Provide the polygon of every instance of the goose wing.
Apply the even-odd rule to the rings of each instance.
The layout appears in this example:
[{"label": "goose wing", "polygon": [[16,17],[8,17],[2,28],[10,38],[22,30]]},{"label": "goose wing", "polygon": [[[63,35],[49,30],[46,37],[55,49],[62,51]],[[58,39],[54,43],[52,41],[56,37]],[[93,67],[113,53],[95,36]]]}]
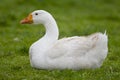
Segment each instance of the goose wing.
[{"label": "goose wing", "polygon": [[95,43],[97,39],[96,37],[94,38],[93,34],[92,36],[93,38],[88,37],[90,36],[86,37],[76,37],[78,36],[74,37],[64,38],[59,40],[50,48],[46,51],[46,55],[50,58],[53,59],[63,57],[79,57],[84,56],[87,52],[93,48]]}]

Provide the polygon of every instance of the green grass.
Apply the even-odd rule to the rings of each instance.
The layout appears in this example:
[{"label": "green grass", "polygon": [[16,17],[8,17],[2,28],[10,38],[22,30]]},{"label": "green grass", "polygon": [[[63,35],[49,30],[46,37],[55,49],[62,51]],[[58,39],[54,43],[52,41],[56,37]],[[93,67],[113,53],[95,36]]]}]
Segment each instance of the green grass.
[{"label": "green grass", "polygon": [[[119,43],[120,37],[119,38],[120,33],[120,1],[118,0],[61,0],[57,1],[53,0],[33,0],[29,1],[21,0],[1,0],[0,3],[0,80],[119,80],[120,78],[120,41]],[[44,35],[45,32],[44,27],[38,27],[43,25],[22,25],[18,22],[22,19],[28,15],[28,14],[37,9],[43,9],[49,11],[55,18],[58,24],[60,31],[60,38],[65,37],[72,36],[76,36],[87,35],[96,32],[103,32],[106,30],[109,37],[109,51],[108,55],[103,64],[101,68],[92,70],[91,69],[87,70],[81,70],[77,71],[71,70],[38,70],[31,67],[29,61],[29,56],[28,51],[31,44]]]}]

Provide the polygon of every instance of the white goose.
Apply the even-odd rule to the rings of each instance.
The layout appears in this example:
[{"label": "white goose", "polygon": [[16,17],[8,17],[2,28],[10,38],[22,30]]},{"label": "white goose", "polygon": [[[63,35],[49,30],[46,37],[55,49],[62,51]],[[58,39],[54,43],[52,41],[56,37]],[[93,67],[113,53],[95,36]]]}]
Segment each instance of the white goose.
[{"label": "white goose", "polygon": [[30,62],[32,67],[40,69],[70,69],[77,70],[82,69],[99,68],[102,64],[107,55],[108,51],[107,45],[108,41],[108,39],[106,33],[102,34],[103,33],[97,33],[84,37],[86,36],[76,37],[78,36],[65,38],[58,40],[59,33],[58,28],[56,22],[50,13],[47,12],[43,10],[37,10],[33,12],[29,15],[29,16],[21,21],[22,24],[32,24],[30,23],[38,24],[42,24],[44,25],[46,30],[46,34],[40,39],[31,45],[30,50],[29,48]]}]

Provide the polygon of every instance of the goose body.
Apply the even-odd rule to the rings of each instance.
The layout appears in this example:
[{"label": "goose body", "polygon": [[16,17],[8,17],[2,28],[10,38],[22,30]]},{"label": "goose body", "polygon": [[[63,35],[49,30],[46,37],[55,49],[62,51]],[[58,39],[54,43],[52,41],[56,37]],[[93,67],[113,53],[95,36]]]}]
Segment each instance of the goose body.
[{"label": "goose body", "polygon": [[106,33],[102,34],[103,33],[95,33],[88,36],[77,36],[60,39],[58,41],[59,33],[58,28],[56,22],[50,13],[47,12],[43,10],[37,10],[33,12],[29,15],[29,16],[21,21],[22,24],[32,24],[30,23],[38,24],[42,24],[44,25],[46,30],[46,34],[40,39],[31,45],[30,50],[29,48],[30,62],[32,67],[40,69],[72,69],[77,70],[82,69],[99,68],[102,64],[107,55],[108,51],[108,49],[107,45],[108,39]]}]

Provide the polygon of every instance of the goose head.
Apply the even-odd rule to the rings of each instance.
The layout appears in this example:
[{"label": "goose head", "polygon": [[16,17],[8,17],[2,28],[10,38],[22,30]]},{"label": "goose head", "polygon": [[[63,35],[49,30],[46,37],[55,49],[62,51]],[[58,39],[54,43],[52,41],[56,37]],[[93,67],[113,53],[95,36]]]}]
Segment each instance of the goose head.
[{"label": "goose head", "polygon": [[44,24],[48,22],[49,20],[50,22],[51,16],[52,18],[51,14],[50,14],[47,12],[43,10],[37,10],[33,12],[28,15],[28,17],[27,17],[20,21],[22,22],[19,23],[24,24]]}]

